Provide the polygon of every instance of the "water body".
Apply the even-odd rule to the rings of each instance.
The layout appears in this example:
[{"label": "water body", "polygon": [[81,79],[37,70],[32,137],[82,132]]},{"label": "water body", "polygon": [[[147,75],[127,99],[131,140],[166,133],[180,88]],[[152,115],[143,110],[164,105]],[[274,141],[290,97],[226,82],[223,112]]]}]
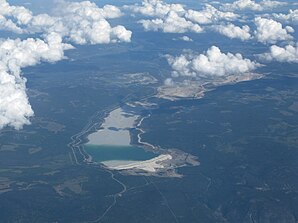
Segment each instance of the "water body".
[{"label": "water body", "polygon": [[99,145],[122,146],[129,146],[131,142],[130,131],[131,128],[134,128],[134,124],[139,116],[135,114],[129,112],[125,112],[122,108],[117,108],[109,113],[109,114],[104,120],[99,131],[93,133],[88,136],[88,141],[87,145]]},{"label": "water body", "polygon": [[96,162],[101,162],[114,160],[137,161],[143,161],[151,159],[157,156],[157,155],[151,152],[147,151],[140,147],[135,146],[131,146],[105,145],[92,145],[88,144],[86,145],[85,146],[85,150],[88,154],[92,156],[92,160]]},{"label": "water body", "polygon": [[117,108],[109,113],[102,124],[101,129],[93,133],[88,136],[88,143],[84,145],[85,151],[91,156],[93,161],[102,163],[106,161],[113,161],[123,163],[120,161],[142,161],[149,160],[153,158],[157,157],[157,155],[151,152],[145,151],[141,146],[135,146],[131,145],[131,137],[130,130],[134,128],[139,115],[132,112],[126,111],[122,108]]}]

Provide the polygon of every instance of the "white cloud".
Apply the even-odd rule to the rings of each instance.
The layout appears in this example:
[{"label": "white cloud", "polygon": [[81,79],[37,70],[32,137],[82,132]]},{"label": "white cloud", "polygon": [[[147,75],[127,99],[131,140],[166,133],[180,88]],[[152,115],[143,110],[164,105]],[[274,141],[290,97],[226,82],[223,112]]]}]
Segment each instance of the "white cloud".
[{"label": "white cloud", "polygon": [[256,2],[252,0],[239,0],[232,3],[227,3],[222,6],[223,9],[228,10],[246,10],[261,11],[270,9],[287,4],[286,2],[275,1],[265,0],[258,2]]},{"label": "white cloud", "polygon": [[242,40],[242,41],[247,40],[251,38],[250,29],[250,27],[246,25],[242,26],[243,27],[235,26],[234,24],[228,23],[230,24],[222,25],[224,24],[218,25],[216,25],[212,26],[212,29],[221,34],[233,39],[234,38],[238,38]]},{"label": "white cloud", "polygon": [[135,13],[139,13],[146,16],[153,17],[153,19],[144,19],[139,21],[143,26],[146,31],[161,31],[167,33],[177,33],[194,32],[198,33],[204,31],[199,25],[192,22],[186,19],[184,15],[185,14],[185,10],[182,5],[178,4],[168,4],[160,0],[144,0],[141,5],[137,4],[124,7],[131,10]]},{"label": "white cloud", "polygon": [[172,11],[166,16],[166,18],[165,19],[161,19],[143,20],[139,21],[143,26],[145,30],[150,31],[156,31],[161,30],[166,33],[179,33],[192,32],[199,33],[203,31],[203,29],[197,24],[195,24],[190,21],[188,21],[184,18],[179,16],[176,12]]},{"label": "white cloud", "polygon": [[[107,5],[100,9],[96,4],[89,1],[75,2],[71,2],[59,1],[55,10],[54,9],[56,16],[50,16],[46,14],[42,14],[35,16],[26,8],[17,6],[10,6],[5,0],[1,0],[0,4],[2,7],[0,11],[0,15],[14,18],[16,21],[15,25],[9,24],[8,30],[21,32],[20,31],[32,33],[37,32],[42,32],[46,33],[55,32],[72,42],[79,44],[97,44],[115,42],[130,42],[132,33],[123,26],[119,25],[114,27],[111,26],[107,19],[119,18],[122,14],[119,8],[111,5]],[[0,25],[1,23],[1,16],[0,18]]]},{"label": "white cloud", "polygon": [[216,23],[223,20],[230,21],[237,19],[239,16],[232,12],[223,12],[208,4],[200,11],[191,10],[186,10],[183,5],[179,4],[169,4],[160,0],[144,0],[141,5],[138,4],[127,6],[124,8],[129,9],[135,13],[139,13],[147,17],[152,17],[152,19],[147,18],[139,21],[143,26],[145,30],[149,30],[156,31],[160,30],[164,32],[177,33],[194,32],[198,33],[204,31],[200,24],[207,24]]},{"label": "white cloud", "polygon": [[294,10],[289,10],[289,13],[288,14],[284,14],[280,13],[279,14],[275,13],[274,12],[273,17],[277,20],[289,23],[292,23],[297,24],[298,22],[298,9]]},{"label": "white cloud", "polygon": [[173,69],[172,76],[175,77],[181,77],[185,76],[194,78],[213,79],[217,77],[225,77],[236,75],[240,75],[247,72],[250,72],[260,66],[259,64],[248,59],[243,58],[241,54],[222,53],[218,47],[214,46],[210,47],[205,54],[196,55],[192,53],[188,54],[183,54],[179,56],[175,57],[171,56],[167,56],[168,62]]},{"label": "white cloud", "polygon": [[13,32],[21,34],[23,32],[21,28],[19,27],[13,22],[10,19],[6,19],[4,16],[0,15],[0,26],[2,30],[12,31]]},{"label": "white cloud", "polygon": [[[77,44],[84,44],[89,43],[94,44],[116,42],[130,42],[132,32],[128,30],[123,26],[120,25],[113,27],[110,24],[106,19],[116,18],[122,15],[121,11],[117,7],[108,5],[102,8],[100,8],[94,3],[87,1],[81,2],[63,2],[58,5],[58,21],[62,24],[61,26],[65,28],[61,30],[61,34]],[[50,27],[55,30],[60,29],[58,24],[58,29],[56,25]]]},{"label": "white cloud", "polygon": [[191,20],[191,21],[196,22],[200,24],[208,24],[216,22],[223,20],[232,21],[238,18],[240,16],[232,12],[224,12],[220,11],[214,7],[208,4],[207,3],[202,11],[188,10],[186,13],[185,17]]},{"label": "white cloud", "polygon": [[183,36],[178,39],[188,42],[192,42],[193,41],[190,37],[186,36]]},{"label": "white cloud", "polygon": [[166,16],[169,12],[175,12],[179,14],[182,13],[186,12],[185,11],[184,7],[180,4],[169,4],[165,3],[161,0],[144,0],[141,5],[137,4],[129,6],[125,6],[125,8],[130,9],[134,12],[137,13],[152,17],[162,17]]},{"label": "white cloud", "polygon": [[11,31],[19,34],[23,32],[22,28],[19,27],[22,25],[26,25],[30,21],[32,17],[32,13],[28,10],[25,8],[21,6],[10,6],[8,2],[5,0],[0,0],[0,29],[5,30]]},{"label": "white cloud", "polygon": [[0,15],[11,17],[17,20],[18,24],[20,25],[24,25],[28,24],[32,17],[32,15],[31,11],[21,6],[10,6],[8,2],[5,0],[0,0]]},{"label": "white cloud", "polygon": [[298,63],[298,43],[295,44],[297,45],[288,45],[284,47],[281,47],[274,45],[270,47],[270,51],[261,55],[260,56],[261,59],[269,61],[287,62],[290,63]]},{"label": "white cloud", "polygon": [[290,26],[282,27],[282,24],[274,20],[258,17],[256,18],[255,19],[255,24],[257,28],[254,33],[256,38],[259,42],[266,43],[275,43],[278,41],[290,40],[294,38],[288,33],[293,33],[294,29]]},{"label": "white cloud", "polygon": [[[123,15],[121,11],[118,7],[111,5],[106,5],[101,9],[103,17],[109,19],[118,18],[122,16]],[[94,6],[92,7],[96,7],[98,6]]]},{"label": "white cloud", "polygon": [[57,34],[53,33],[48,35],[45,41],[38,39],[34,39],[30,38],[25,40],[15,39],[17,40],[4,40],[0,42],[0,121],[0,129],[7,125],[19,129],[25,124],[30,124],[29,119],[33,114],[33,113],[26,94],[26,86],[25,88],[26,79],[21,76],[21,68],[35,65],[41,61],[54,62],[64,58],[64,50],[72,48],[67,44],[63,44],[61,37]]},{"label": "white cloud", "polygon": [[263,8],[264,10],[269,9],[277,8],[278,7],[287,5],[287,2],[283,1],[279,1],[263,0],[265,1],[261,1],[260,4]]},{"label": "white cloud", "polygon": [[26,124],[30,123],[30,117],[34,114],[26,94],[26,79],[21,76],[21,69],[28,66],[33,66],[41,62],[55,62],[64,58],[64,51],[73,47],[62,41],[68,41],[80,44],[90,44],[120,42],[130,42],[132,32],[120,25],[111,26],[107,19],[117,18],[123,14],[117,7],[109,5],[100,8],[95,4],[88,1],[78,2],[68,2],[60,1],[54,17],[46,14],[35,15],[29,10],[23,7],[9,5],[6,0],[0,0],[0,29],[8,30],[18,33],[36,33],[42,37],[36,39],[30,38],[23,40],[18,39],[14,40],[9,39],[0,41],[0,129],[6,126],[10,126],[20,130]]}]

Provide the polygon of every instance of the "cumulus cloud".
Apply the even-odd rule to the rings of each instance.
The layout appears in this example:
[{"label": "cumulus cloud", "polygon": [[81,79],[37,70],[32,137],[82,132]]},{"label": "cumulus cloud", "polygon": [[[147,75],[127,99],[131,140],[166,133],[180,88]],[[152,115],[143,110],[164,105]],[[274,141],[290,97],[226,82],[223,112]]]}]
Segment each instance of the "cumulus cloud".
[{"label": "cumulus cloud", "polygon": [[212,26],[212,29],[217,32],[228,37],[232,39],[237,38],[243,40],[241,41],[247,40],[251,38],[250,29],[250,27],[246,25],[242,26],[243,27],[236,26],[233,24],[230,23],[225,25],[224,24]]},{"label": "cumulus cloud", "polygon": [[176,12],[172,11],[163,19],[142,20],[138,22],[143,25],[143,26],[145,30],[150,31],[156,31],[160,30],[166,33],[179,33],[192,32],[199,33],[203,31],[203,29],[197,24],[195,24],[190,21],[188,21],[184,18],[179,16]]},{"label": "cumulus cloud", "polygon": [[132,32],[120,25],[113,26],[106,20],[116,18],[122,15],[121,11],[116,6],[108,5],[100,8],[95,4],[88,1],[78,2],[71,2],[59,1],[58,7],[55,11],[55,16],[51,16],[47,14],[34,15],[31,11],[23,7],[10,5],[6,0],[0,0],[0,29],[7,30],[18,33],[36,33],[41,38],[29,38],[24,40],[18,39],[13,40],[9,39],[0,41],[0,129],[6,126],[10,126],[20,130],[26,124],[30,123],[30,118],[34,113],[30,105],[26,91],[26,80],[21,74],[21,69],[28,66],[33,66],[41,62],[55,62],[64,59],[64,51],[73,48],[67,41],[78,44],[92,44],[118,42],[130,42]]},{"label": "cumulus cloud", "polygon": [[6,16],[16,19],[18,24],[20,25],[24,25],[28,24],[32,17],[32,15],[31,11],[21,6],[10,6],[8,2],[5,0],[0,0],[0,15],[7,17]]},{"label": "cumulus cloud", "polygon": [[274,45],[270,47],[270,51],[261,55],[260,56],[261,59],[268,61],[289,62],[287,63],[298,63],[298,43],[295,44],[297,45],[288,45],[284,47],[281,47]]},{"label": "cumulus cloud", "polygon": [[5,30],[14,32],[20,34],[23,32],[21,28],[17,26],[14,22],[9,19],[7,19],[3,16],[0,13],[0,26],[2,30]]},{"label": "cumulus cloud", "polygon": [[64,58],[64,50],[72,48],[67,44],[63,44],[61,38],[58,34],[52,33],[47,36],[45,40],[31,38],[24,40],[17,39],[15,40],[8,39],[0,42],[0,121],[0,129],[7,125],[11,126],[19,130],[24,124],[30,124],[29,119],[33,114],[33,113],[26,94],[26,86],[25,88],[26,79],[21,76],[21,68],[35,65],[41,61],[54,62]]},{"label": "cumulus cloud", "polygon": [[284,14],[280,13],[279,14],[275,13],[273,13],[273,16],[276,20],[289,23],[298,24],[298,9],[294,10],[289,10],[289,13],[288,14]]},{"label": "cumulus cloud", "polygon": [[252,0],[238,0],[232,3],[227,3],[222,6],[222,9],[227,10],[246,10],[261,11],[270,9],[287,4],[286,2],[275,1],[265,0],[258,2],[256,2]]},{"label": "cumulus cloud", "polygon": [[144,19],[139,21],[143,26],[145,30],[149,30],[156,31],[160,30],[164,32],[177,33],[194,32],[198,33],[204,31],[200,24],[207,24],[216,23],[223,20],[230,21],[237,19],[239,16],[232,12],[223,12],[208,4],[206,4],[202,11],[190,10],[185,9],[183,5],[179,4],[170,4],[166,3],[161,0],[144,0],[141,4],[137,4],[124,7],[130,10],[135,13],[139,13],[147,17],[154,17],[151,19]]},{"label": "cumulus cloud", "polygon": [[[119,18],[122,14],[119,8],[111,5],[107,5],[100,9],[96,4],[89,1],[75,2],[71,2],[59,1],[55,10],[55,16],[50,16],[46,14],[42,14],[34,16],[31,12],[23,7],[15,6],[10,6],[5,0],[1,0],[0,4],[2,7],[0,11],[0,15],[15,19],[15,27],[13,27],[11,23],[8,29],[13,30],[20,30],[31,33],[38,32],[45,32],[43,33],[56,32],[66,39],[77,44],[97,44],[115,42],[130,42],[132,33],[123,26],[119,25],[114,27],[111,26],[107,19]],[[1,22],[1,16],[0,18],[0,24]]]},{"label": "cumulus cloud", "polygon": [[94,3],[87,1],[81,2],[61,2],[58,6],[58,20],[62,25],[54,26],[50,27],[55,30],[55,31],[61,29],[59,26],[62,26],[61,34],[67,37],[72,41],[78,44],[84,44],[89,43],[94,44],[116,42],[130,42],[132,32],[128,30],[123,26],[120,25],[113,27],[110,24],[106,19],[116,18],[122,15],[121,11],[117,7],[109,5],[102,8],[100,8]]},{"label": "cumulus cloud", "polygon": [[[167,56],[168,63],[169,63],[173,70],[172,75],[174,77],[180,77],[184,76],[189,77],[203,79],[213,79],[217,77],[226,77],[236,75],[240,75],[252,71],[257,68],[259,64],[248,59],[243,58],[241,54],[223,53],[221,51],[218,47],[214,46],[208,49],[206,53],[197,55],[192,53],[187,54],[183,54],[179,56],[175,57],[171,56]],[[166,81],[170,83],[170,79]]]},{"label": "cumulus cloud", "polygon": [[146,31],[160,31],[168,33],[177,33],[194,32],[198,33],[204,31],[199,25],[192,22],[186,19],[184,15],[185,11],[184,7],[180,4],[168,4],[160,0],[146,0],[141,3],[141,5],[137,4],[129,6],[124,7],[131,10],[135,13],[139,13],[146,16],[153,17],[155,18],[151,19],[144,19],[139,21],[143,26]]},{"label": "cumulus cloud", "polygon": [[8,2],[5,1],[7,0],[0,0],[0,29],[5,30],[11,31],[19,34],[23,32],[22,28],[20,28],[21,25],[25,25],[29,22],[32,17],[32,13],[28,10],[25,8],[21,6],[10,6]]},{"label": "cumulus cloud", "polygon": [[290,40],[294,38],[288,33],[292,33],[295,31],[294,30],[291,26],[287,26],[283,28],[282,24],[274,20],[258,17],[256,18],[255,19],[255,24],[257,28],[254,33],[257,40],[262,43],[275,43],[278,41]]},{"label": "cumulus cloud", "polygon": [[161,0],[145,0],[140,4],[142,5],[137,4],[129,6],[125,6],[125,8],[130,9],[134,12],[137,13],[152,17],[163,17],[169,13],[170,12],[175,12],[179,14],[182,13],[186,12],[185,11],[184,7],[180,4],[168,4],[164,2]]},{"label": "cumulus cloud", "polygon": [[200,24],[209,24],[223,20],[232,21],[238,18],[240,16],[232,12],[224,12],[220,11],[211,5],[208,4],[207,3],[202,11],[190,10],[187,11],[185,17],[189,19],[194,22],[196,22]]}]

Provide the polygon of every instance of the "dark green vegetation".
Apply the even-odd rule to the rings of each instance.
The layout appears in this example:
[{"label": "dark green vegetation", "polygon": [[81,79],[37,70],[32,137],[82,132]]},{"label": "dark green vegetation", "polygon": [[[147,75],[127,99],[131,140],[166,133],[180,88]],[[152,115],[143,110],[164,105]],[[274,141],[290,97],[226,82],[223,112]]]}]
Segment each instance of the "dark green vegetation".
[{"label": "dark green vegetation", "polygon": [[[28,84],[30,99],[35,115],[30,126],[25,126],[23,130],[17,131],[7,128],[0,132],[0,222],[82,222],[98,218],[111,204],[114,198],[109,196],[122,190],[122,186],[111,178],[110,173],[98,167],[90,167],[86,165],[76,165],[74,158],[68,145],[71,141],[71,137],[81,131],[93,115],[97,112],[103,113],[127,101],[139,99],[154,93],[153,86],[148,87],[138,83],[126,83],[122,80],[118,81],[120,69],[125,73],[132,73],[131,68],[119,67],[113,67],[113,72],[109,71],[112,65],[103,58],[110,58],[105,52],[111,50],[107,45],[100,48],[80,49],[81,54],[78,58],[75,51],[69,52],[74,61],[63,61],[54,65],[43,64],[39,66],[27,69],[24,72],[29,79]],[[118,44],[115,48],[116,54],[121,55],[121,49]],[[141,71],[140,65],[144,67],[140,62],[133,70]],[[103,64],[97,65],[97,60],[102,60]],[[104,53],[98,55],[98,51]]]},{"label": "dark green vegetation", "polygon": [[[115,177],[123,183],[126,188],[114,180],[109,173],[99,167],[74,164],[73,159],[67,146],[71,136],[81,130],[89,116],[93,115],[97,109],[109,108],[121,100],[120,95],[131,95],[132,89],[139,94],[145,90],[137,87],[128,89],[124,87],[114,88],[113,94],[102,87],[85,88],[60,81],[55,87],[46,87],[42,83],[48,78],[56,79],[51,74],[41,80],[30,81],[36,84],[30,88],[42,92],[32,98],[32,102],[35,106],[36,116],[32,125],[19,132],[8,130],[1,131],[0,212],[2,222],[86,222],[97,219],[113,202],[113,195],[125,189],[115,204],[100,222],[176,222],[279,222],[295,222],[298,211],[297,177],[298,169],[298,143],[297,139],[298,129],[297,109],[298,93],[298,79],[294,77],[281,77],[274,74],[271,78],[222,87],[208,93],[204,99],[173,102],[160,101],[160,108],[153,110],[150,118],[144,120],[143,127],[147,132],[144,136],[145,141],[167,148],[176,147],[199,157],[201,165],[197,167],[180,169],[180,173],[184,174],[184,178],[161,178],[122,176],[116,173]],[[67,78],[75,73],[63,74],[62,78]],[[148,92],[153,91],[148,87]]]},{"label": "dark green vegetation", "polygon": [[[70,137],[80,132],[96,112],[101,113],[127,101],[134,101],[154,94],[156,86],[125,82],[121,78],[123,74],[147,71],[161,81],[169,72],[165,61],[157,55],[176,52],[171,35],[161,37],[150,33],[138,33],[138,29],[134,33],[141,43],[133,43],[129,48],[121,45],[82,47],[68,53],[70,61],[63,61],[55,65],[42,65],[23,71],[27,78],[30,98],[35,114],[32,124],[19,131],[6,128],[0,132],[0,222],[89,222],[97,219],[108,223],[141,222],[167,223],[178,222],[230,222],[234,223],[245,222],[249,223],[258,222],[297,222],[298,210],[298,139],[298,122],[297,115],[298,89],[297,66],[280,64],[269,64],[270,70],[263,69],[262,73],[270,72],[266,79],[222,87],[208,93],[204,99],[173,102],[154,99],[161,107],[152,111],[151,117],[145,120],[142,127],[146,130],[144,140],[164,148],[178,148],[199,157],[200,166],[191,168],[182,168],[178,171],[183,174],[184,178],[166,178],[123,176],[116,172],[112,173],[97,166],[77,165],[67,144],[71,142]],[[238,49],[239,46],[228,41],[222,44],[224,50],[232,48],[235,52],[255,53],[255,45],[248,49]],[[208,46],[218,41],[219,36],[211,35]],[[206,44],[198,39],[198,50],[206,50]],[[177,50],[188,47],[186,43],[182,43]],[[160,47],[156,47],[154,42],[161,41]],[[152,42],[145,42],[145,38],[152,38]]]},{"label": "dark green vegetation", "polygon": [[[147,132],[144,139],[167,148],[177,147],[198,156],[201,163],[200,167],[183,169],[184,179],[175,184],[158,183],[159,189],[168,195],[164,195],[170,199],[173,191],[181,191],[179,200],[180,204],[174,200],[171,206],[178,215],[182,212],[184,217],[182,222],[194,222],[199,219],[203,222],[296,222],[298,211],[297,177],[298,167],[297,159],[298,155],[298,120],[296,103],[298,99],[298,78],[282,78],[275,80],[262,80],[230,86],[223,87],[209,94],[203,99],[199,101],[193,101],[164,104],[158,111],[154,112],[150,119],[143,122]],[[164,137],[159,137],[162,132]]]}]

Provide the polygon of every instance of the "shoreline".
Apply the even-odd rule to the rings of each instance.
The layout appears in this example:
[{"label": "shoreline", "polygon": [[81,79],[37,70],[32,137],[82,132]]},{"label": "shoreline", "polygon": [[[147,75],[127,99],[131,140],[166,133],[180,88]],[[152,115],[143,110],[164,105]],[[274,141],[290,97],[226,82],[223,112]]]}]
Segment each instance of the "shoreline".
[{"label": "shoreline", "polygon": [[[107,168],[110,168],[103,163],[117,161],[119,160],[111,160],[99,162],[94,161],[94,158],[88,153],[84,147],[86,145],[103,146],[101,145],[112,146],[122,146],[129,147],[127,146],[138,147],[146,151],[151,152],[157,155],[156,157],[146,160],[145,161],[150,161],[151,160],[157,158],[161,154],[156,151],[156,147],[149,143],[142,141],[141,135],[145,133],[147,133],[142,129],[140,127],[144,119],[150,117],[150,115],[144,116],[138,115],[134,115],[137,116],[132,126],[130,126],[124,131],[127,131],[129,135],[129,144],[115,143],[104,144],[100,143],[95,143],[90,140],[90,135],[95,134],[104,130],[103,127],[104,127],[106,118],[114,111],[120,109],[126,114],[130,114],[124,111],[121,106],[116,106],[118,107],[115,107],[111,110],[105,112],[105,114],[102,119],[101,122],[96,122],[91,126],[93,127],[97,126],[94,131],[88,134],[86,130],[84,137],[83,135],[83,140],[80,141],[81,145],[80,154],[84,157],[84,161],[88,164],[95,164],[103,165]],[[137,143],[132,143],[132,138],[133,136],[131,132],[131,129],[138,131],[137,136]],[[129,162],[145,162],[143,161],[133,160],[127,160]],[[122,160],[121,161],[125,162],[126,162],[126,160]],[[84,154],[81,153],[84,152]]]},{"label": "shoreline", "polygon": [[[105,118],[109,115],[109,113],[116,109],[120,108],[122,107],[118,105],[114,105],[102,111],[98,111],[92,116],[90,118],[85,126],[82,131],[72,136],[71,137],[71,142],[67,145],[71,149],[70,158],[71,162],[78,165],[82,165],[82,163],[93,164],[92,158],[84,149],[84,144],[88,142],[88,135],[92,134],[99,130],[103,123]],[[155,93],[139,100],[134,102],[124,100],[123,103],[131,107],[128,103],[134,103],[134,105],[140,105],[146,110],[150,109],[150,106],[142,106],[142,104],[151,104],[147,100],[151,98],[156,98],[165,99],[171,101],[184,100],[196,100],[204,97],[204,94],[215,89],[215,88],[226,85],[233,85],[241,82],[261,79],[264,75],[256,73],[249,73],[241,77],[233,78],[229,78],[225,80],[216,81],[212,82],[208,82],[202,83],[199,87],[204,88],[205,91],[191,92],[195,94],[188,95],[182,94],[182,98],[180,94],[168,95],[166,92],[162,93],[161,91],[165,86],[161,86],[157,88]],[[135,129],[140,132],[137,134],[138,142],[136,143],[153,152],[163,154],[170,151],[180,151],[175,149],[164,149],[156,147],[151,144],[147,142],[142,141],[142,134],[146,133],[140,126],[145,118],[150,118],[150,113],[149,115],[142,117],[135,127]],[[192,157],[191,165],[199,165],[194,156],[187,154]]]},{"label": "shoreline", "polygon": [[[155,146],[142,140],[142,135],[147,132],[141,128],[143,121],[151,116],[151,114],[145,115],[146,116],[137,115],[138,117],[134,122],[132,127],[128,129],[130,138],[130,144],[127,146],[136,146],[144,150],[157,154],[157,156],[144,161],[139,161],[123,160],[125,161],[114,160],[98,162],[94,161],[93,157],[85,150],[84,145],[89,142],[88,136],[97,132],[102,128],[106,118],[107,118],[112,111],[123,108],[119,106],[115,106],[110,109],[105,110],[104,113],[97,112],[94,116],[92,116],[87,124],[81,132],[73,136],[72,139],[78,141],[73,141],[73,144],[68,144],[71,148],[77,165],[87,164],[88,165],[100,166],[106,170],[117,171],[125,175],[141,175],[146,176],[169,177],[181,177],[183,176],[177,173],[177,168],[184,166],[196,166],[200,164],[196,157],[190,154],[174,148],[172,149],[164,149],[159,146]],[[136,143],[132,143],[132,138],[134,134],[131,133],[132,128],[137,131],[136,137],[137,139]],[[82,158],[82,160],[78,160],[76,156],[77,151]]]},{"label": "shoreline", "polygon": [[140,127],[142,123],[145,119],[150,118],[151,115],[149,113],[149,115],[142,117],[135,127],[136,130],[140,132],[137,135],[137,137],[138,141],[137,139],[138,144],[145,146],[147,146],[154,150],[155,152],[155,146],[154,146],[151,144],[147,142],[142,141],[142,139],[141,135],[145,134],[147,132],[141,128]]}]

